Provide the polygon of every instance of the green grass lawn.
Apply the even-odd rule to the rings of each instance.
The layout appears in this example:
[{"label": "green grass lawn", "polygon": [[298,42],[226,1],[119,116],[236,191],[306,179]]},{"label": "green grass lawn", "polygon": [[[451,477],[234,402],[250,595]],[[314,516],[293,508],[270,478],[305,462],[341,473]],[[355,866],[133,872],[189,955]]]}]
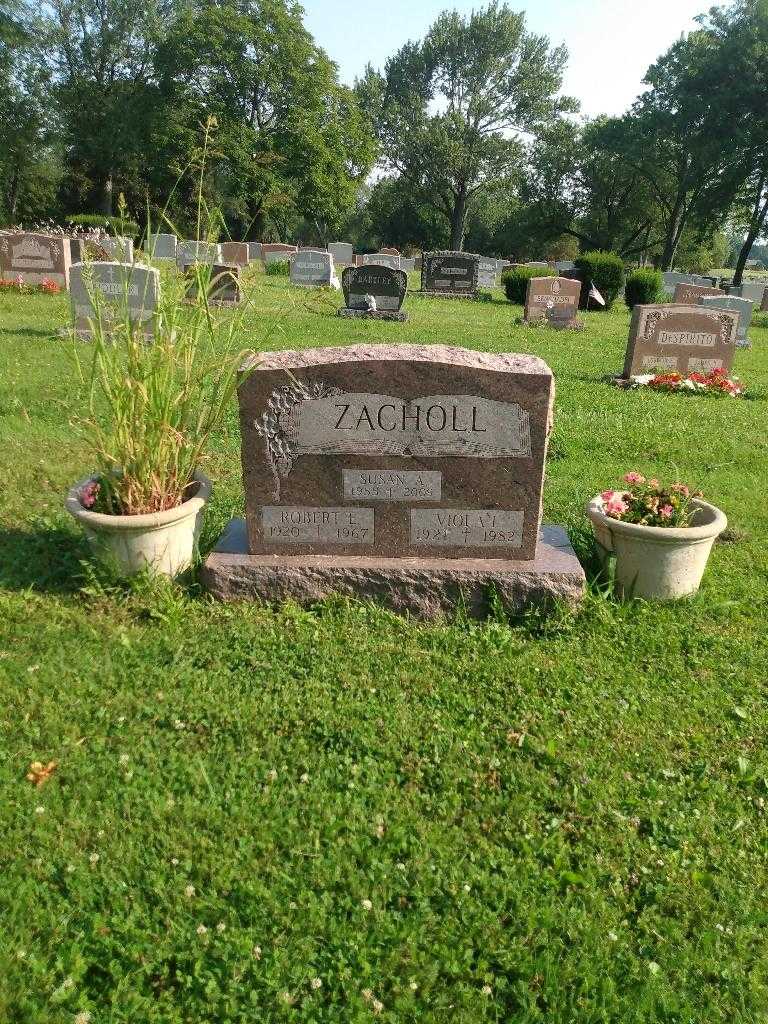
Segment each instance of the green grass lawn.
[{"label": "green grass lawn", "polygon": [[[630,319],[625,309],[587,316],[583,334],[515,326],[520,309],[502,302],[468,304],[410,297],[406,325],[338,320],[338,298],[291,289],[283,278],[257,276],[242,345],[262,349],[383,341],[438,342],[492,351],[532,352],[549,362],[557,383],[556,415],[544,500],[546,520],[567,524],[580,552],[588,551],[582,509],[587,499],[631,469],[695,484],[729,515],[731,529],[715,549],[699,596],[674,606],[617,603],[594,588],[580,613],[520,621],[413,623],[372,607],[332,600],[313,610],[215,604],[195,584],[114,586],[89,567],[81,537],[61,507],[67,487],[91,467],[69,420],[78,412],[71,365],[55,330],[67,321],[67,298],[0,296],[0,683],[0,1023],[71,1024],[86,1009],[93,1024],[263,1024],[267,1022],[604,1022],[764,1022],[768,1019],[768,774],[766,692],[768,585],[768,328],[753,327],[754,348],[737,353],[735,370],[748,386],[752,401],[619,392],[602,379],[621,368]],[[235,407],[206,470],[216,483],[206,543],[243,507]],[[59,762],[51,781],[36,789],[24,776],[33,760]]]}]

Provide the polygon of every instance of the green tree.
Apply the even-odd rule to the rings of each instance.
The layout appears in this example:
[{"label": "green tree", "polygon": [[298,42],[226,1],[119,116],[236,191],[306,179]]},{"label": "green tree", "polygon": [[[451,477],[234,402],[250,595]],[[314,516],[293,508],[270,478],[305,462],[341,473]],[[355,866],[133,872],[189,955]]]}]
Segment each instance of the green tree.
[{"label": "green tree", "polygon": [[156,96],[152,78],[154,48],[164,26],[173,15],[173,0],[51,0],[40,26],[41,57],[48,61],[54,84],[54,94],[68,166],[67,201],[70,206],[84,205],[106,214],[112,214],[115,191],[131,191],[139,196],[146,140],[145,127]]},{"label": "green tree", "polygon": [[208,201],[222,209],[229,230],[243,238],[248,231],[266,237],[272,230],[281,233],[302,217],[322,241],[351,211],[359,185],[370,169],[375,153],[371,130],[360,111],[354,93],[338,83],[336,67],[303,27],[301,7],[287,0],[224,0],[215,4],[196,0],[184,7],[157,51],[156,66],[162,104],[154,119],[151,148],[158,171],[151,184],[154,195],[166,194],[195,144],[198,124],[211,114],[216,117],[218,127],[205,185]]},{"label": "green tree", "polygon": [[387,62],[383,77],[369,69],[358,89],[374,112],[385,165],[402,176],[422,204],[433,206],[447,222],[450,248],[462,249],[471,204],[487,190],[519,177],[524,152],[519,133],[538,133],[564,112],[576,110],[575,100],[557,97],[568,52],[561,46],[550,50],[549,39],[526,32],[525,16],[496,1],[464,18],[456,12],[441,13],[421,43],[408,43]]}]

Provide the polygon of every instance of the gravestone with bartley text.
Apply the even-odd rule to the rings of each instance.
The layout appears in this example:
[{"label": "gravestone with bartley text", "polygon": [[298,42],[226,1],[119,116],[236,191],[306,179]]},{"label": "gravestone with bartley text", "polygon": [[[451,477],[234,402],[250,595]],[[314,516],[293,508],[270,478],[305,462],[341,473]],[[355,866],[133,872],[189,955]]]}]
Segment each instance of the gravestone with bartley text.
[{"label": "gravestone with bartley text", "polygon": [[307,603],[334,592],[379,599],[392,606],[429,616],[461,605],[478,613],[484,606],[490,584],[509,608],[546,603],[555,596],[574,601],[582,595],[584,577],[563,530],[551,527],[540,533],[545,458],[552,421],[554,386],[550,369],[536,356],[495,355],[439,346],[357,346],[259,354],[245,364],[239,392],[246,522],[234,521],[203,569],[204,583],[220,597],[293,598]]},{"label": "gravestone with bartley text", "polygon": [[407,292],[408,280],[407,275],[404,271],[379,265],[347,267],[342,271],[342,286],[346,307],[338,311],[339,316],[344,317],[389,320],[404,322],[408,319],[407,315],[401,308]]},{"label": "gravestone with bartley text", "polygon": [[46,280],[50,281],[65,289],[68,288],[71,262],[70,239],[61,235],[48,235],[26,232],[8,233],[0,234],[0,277],[6,278],[19,279],[28,284],[39,284]]},{"label": "gravestone with bartley text", "polygon": [[694,371],[705,373],[721,368],[727,373],[731,373],[738,331],[738,313],[728,310],[710,310],[702,306],[683,306],[671,304],[634,306],[623,374],[624,379],[653,372],[678,372],[684,375]]}]

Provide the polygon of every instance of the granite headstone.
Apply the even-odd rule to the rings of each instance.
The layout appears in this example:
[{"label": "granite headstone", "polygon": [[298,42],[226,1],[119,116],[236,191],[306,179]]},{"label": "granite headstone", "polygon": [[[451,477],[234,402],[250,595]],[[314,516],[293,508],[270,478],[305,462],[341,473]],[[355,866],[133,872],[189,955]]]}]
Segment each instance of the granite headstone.
[{"label": "granite headstone", "polygon": [[426,294],[446,297],[475,298],[477,294],[479,266],[480,258],[477,254],[453,251],[436,251],[423,254],[423,262],[421,274],[421,291]]},{"label": "granite headstone", "polygon": [[0,277],[6,278],[19,279],[28,284],[39,284],[46,280],[50,281],[64,289],[68,288],[71,262],[70,238],[60,235],[49,235],[27,232],[7,232],[0,235]]},{"label": "granite headstone", "polygon": [[633,312],[623,374],[624,379],[648,373],[673,371],[685,374],[695,371],[706,372],[721,368],[729,373],[732,366],[738,331],[738,313],[730,310],[709,310],[702,305],[682,306],[671,304],[635,305]]},{"label": "granite headstone", "polygon": [[484,353],[435,345],[359,345],[261,354],[246,363],[239,390],[246,524],[234,521],[203,568],[203,582],[219,597],[293,598],[307,603],[334,592],[380,599],[391,606],[429,616],[460,606],[478,614],[486,604],[489,584],[510,609],[551,602],[553,596],[576,602],[583,592],[584,577],[563,530],[549,527],[540,537],[543,480],[548,437],[552,423],[554,385],[551,370],[536,356]]}]

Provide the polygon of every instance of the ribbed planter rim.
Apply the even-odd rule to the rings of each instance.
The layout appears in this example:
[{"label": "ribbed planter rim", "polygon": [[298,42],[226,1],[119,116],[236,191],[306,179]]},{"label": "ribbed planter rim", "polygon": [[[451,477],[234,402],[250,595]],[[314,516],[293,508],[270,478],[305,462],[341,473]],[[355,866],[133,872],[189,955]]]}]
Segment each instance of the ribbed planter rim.
[{"label": "ribbed planter rim", "polygon": [[146,532],[163,528],[197,513],[204,507],[210,497],[212,489],[211,481],[198,469],[193,476],[193,481],[198,484],[196,492],[179,506],[162,512],[115,516],[88,510],[81,504],[80,495],[83,487],[97,478],[90,475],[77,482],[69,491],[65,503],[65,509],[85,526],[116,532]]},{"label": "ribbed planter rim", "polygon": [[701,499],[692,499],[692,505],[707,517],[707,521],[699,525],[687,527],[659,527],[628,523],[608,517],[603,511],[603,499],[598,495],[587,504],[586,513],[592,521],[614,533],[637,537],[650,542],[662,544],[670,544],[684,542],[693,544],[709,541],[723,532],[727,526],[727,517],[719,508]]}]

